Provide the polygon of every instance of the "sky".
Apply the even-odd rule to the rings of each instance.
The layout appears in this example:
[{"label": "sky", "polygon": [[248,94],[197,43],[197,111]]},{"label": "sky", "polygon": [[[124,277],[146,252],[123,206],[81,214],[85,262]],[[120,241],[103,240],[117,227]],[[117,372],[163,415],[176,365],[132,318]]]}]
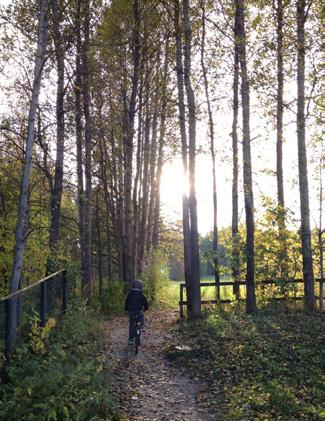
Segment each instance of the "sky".
[{"label": "sky", "polygon": [[[275,171],[275,132],[267,128],[266,121],[261,118],[260,106],[258,101],[252,94],[251,119],[252,157],[255,206],[258,215],[261,215],[261,194],[276,198],[276,177],[269,172]],[[218,200],[218,227],[226,227],[231,225],[232,204],[231,200],[232,178],[231,121],[231,109],[225,111],[219,110],[214,112],[214,117],[216,136],[217,190]],[[197,169],[196,186],[198,210],[198,222],[199,232],[204,234],[212,229],[213,219],[211,160],[209,153],[209,142],[205,118],[201,115],[198,122],[197,139],[198,146],[206,152],[197,155]],[[299,220],[299,199],[297,157],[297,142],[295,126],[295,117],[293,113],[285,115],[285,140],[283,153],[284,159],[285,200],[288,207],[295,213],[295,217]],[[180,156],[175,156],[172,161],[167,162],[163,169],[161,188],[162,211],[167,220],[171,222],[181,219],[182,196],[184,185],[181,160]],[[310,163],[309,170],[311,225],[315,227],[319,218],[319,204],[317,200],[317,183],[315,179],[315,166]],[[244,212],[241,170],[239,180],[240,188],[239,211],[240,221],[244,222]],[[11,0],[0,0],[0,5],[8,5]],[[292,96],[296,95],[294,85],[290,88]],[[241,162],[241,144],[239,144],[239,159]],[[312,134],[307,131],[307,140]],[[201,109],[204,108],[204,104],[200,103]],[[1,108],[1,95],[0,91],[0,110]],[[1,84],[5,84],[2,79]]]}]

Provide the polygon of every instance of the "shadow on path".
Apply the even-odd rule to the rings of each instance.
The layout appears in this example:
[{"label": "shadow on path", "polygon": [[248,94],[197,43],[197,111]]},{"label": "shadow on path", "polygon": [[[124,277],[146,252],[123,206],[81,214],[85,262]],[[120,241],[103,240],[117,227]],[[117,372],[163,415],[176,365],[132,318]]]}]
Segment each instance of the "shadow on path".
[{"label": "shadow on path", "polygon": [[127,317],[118,317],[106,322],[106,330],[108,338],[108,355],[114,368],[115,380],[115,388],[114,393],[116,401],[119,402],[120,408],[130,421],[153,421],[157,420],[192,421],[200,420],[204,421],[221,420],[220,418],[199,408],[197,404],[197,397],[200,391],[207,386],[195,382],[182,374],[165,359],[164,348],[167,342],[172,337],[168,334],[171,323],[177,318],[177,311],[164,310],[158,311],[153,310],[146,313],[147,327],[146,333],[141,336],[142,344],[138,355],[134,355],[134,349],[127,346],[127,338],[128,322]]}]

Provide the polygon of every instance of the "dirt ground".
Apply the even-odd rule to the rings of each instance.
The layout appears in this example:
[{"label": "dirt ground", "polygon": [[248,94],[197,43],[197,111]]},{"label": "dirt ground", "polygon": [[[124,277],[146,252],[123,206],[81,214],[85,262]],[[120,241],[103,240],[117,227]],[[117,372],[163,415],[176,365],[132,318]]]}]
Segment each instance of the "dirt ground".
[{"label": "dirt ground", "polygon": [[142,341],[139,354],[135,356],[134,349],[127,344],[127,338],[128,322],[127,317],[117,317],[106,322],[106,329],[108,349],[107,354],[114,369],[115,380],[114,385],[114,395],[119,404],[121,410],[130,421],[151,421],[160,420],[171,421],[222,420],[216,414],[208,413],[198,405],[201,392],[206,391],[207,386],[192,380],[165,358],[164,351],[167,342],[171,340],[170,327],[177,316],[177,311],[159,310],[153,310],[146,313],[146,320],[147,330],[141,337]]}]

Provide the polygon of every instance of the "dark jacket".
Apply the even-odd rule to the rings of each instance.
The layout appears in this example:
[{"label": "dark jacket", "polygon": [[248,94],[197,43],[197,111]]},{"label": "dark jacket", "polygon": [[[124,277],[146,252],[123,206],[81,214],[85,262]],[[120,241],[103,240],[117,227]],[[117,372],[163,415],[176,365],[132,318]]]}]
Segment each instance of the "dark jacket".
[{"label": "dark jacket", "polygon": [[146,297],[145,297],[140,289],[135,289],[134,287],[129,293],[125,302],[125,310],[129,312],[131,312],[143,310],[148,310],[149,306]]}]

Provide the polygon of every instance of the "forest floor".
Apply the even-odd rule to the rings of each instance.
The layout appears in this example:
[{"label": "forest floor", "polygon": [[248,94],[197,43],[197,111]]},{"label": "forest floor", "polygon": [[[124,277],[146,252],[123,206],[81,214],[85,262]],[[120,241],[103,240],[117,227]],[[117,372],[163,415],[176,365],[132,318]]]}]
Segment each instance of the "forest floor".
[{"label": "forest floor", "polygon": [[183,372],[166,358],[165,348],[171,346],[172,336],[169,331],[177,316],[177,311],[169,310],[153,310],[146,313],[146,321],[147,331],[142,336],[142,344],[138,355],[134,355],[134,348],[127,345],[128,331],[128,322],[127,317],[117,317],[106,322],[107,350],[115,378],[113,395],[126,419],[133,421],[147,421],[162,420],[171,421],[222,420],[222,417],[207,411],[201,399],[208,386],[202,381],[191,379]]}]

